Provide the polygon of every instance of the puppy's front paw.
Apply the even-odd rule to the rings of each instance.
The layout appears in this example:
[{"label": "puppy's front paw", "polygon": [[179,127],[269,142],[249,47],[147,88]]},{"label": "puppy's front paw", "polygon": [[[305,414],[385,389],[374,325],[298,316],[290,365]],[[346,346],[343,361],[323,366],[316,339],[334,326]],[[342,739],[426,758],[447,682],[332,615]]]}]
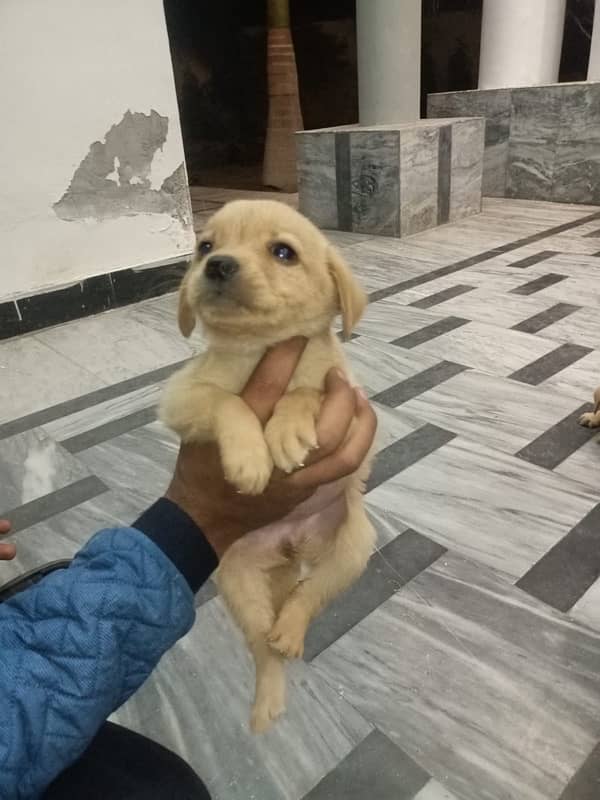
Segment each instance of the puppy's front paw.
[{"label": "puppy's front paw", "polygon": [[579,420],[579,424],[586,427],[600,427],[600,413],[586,412],[580,416]]},{"label": "puppy's front paw", "polygon": [[250,724],[251,728],[254,733],[264,733],[271,727],[273,723],[285,710],[285,699],[282,693],[275,690],[268,695],[257,700],[253,706]]},{"label": "puppy's front paw", "polygon": [[316,390],[300,389],[283,397],[278,403],[274,414],[265,428],[265,436],[274,464],[280,469],[288,473],[304,465],[309,452],[318,446],[316,427],[316,422],[320,407],[320,395]]},{"label": "puppy's front paw", "polygon": [[263,492],[270,480],[273,468],[273,462],[266,443],[262,437],[252,442],[236,441],[230,441],[226,443],[221,443],[221,456],[224,474],[227,481],[234,485],[242,494],[257,495]]}]

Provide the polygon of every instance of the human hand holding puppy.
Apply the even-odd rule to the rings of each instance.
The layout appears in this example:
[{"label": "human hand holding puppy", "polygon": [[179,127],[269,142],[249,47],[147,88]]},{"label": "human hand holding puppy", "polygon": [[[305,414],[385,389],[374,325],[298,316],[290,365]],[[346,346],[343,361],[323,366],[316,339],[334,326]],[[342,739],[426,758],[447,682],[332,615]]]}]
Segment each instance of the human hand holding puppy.
[{"label": "human hand holding puppy", "polygon": [[[289,475],[276,470],[262,495],[243,495],[225,480],[217,444],[212,442],[202,444],[182,443],[172,482],[166,496],[181,507],[201,528],[219,557],[235,541],[248,532],[284,519],[300,506],[308,515],[325,510],[341,496],[344,488],[336,486],[336,482],[354,472],[365,458],[373,442],[377,425],[375,413],[362,393],[352,388],[340,373],[332,369],[327,377],[324,396],[317,422],[318,448],[312,452],[305,466]],[[306,339],[296,338],[272,347],[260,362],[241,394],[242,398],[263,425],[267,424],[279,400],[284,394],[305,348]],[[354,419],[357,423],[349,432]]]}]

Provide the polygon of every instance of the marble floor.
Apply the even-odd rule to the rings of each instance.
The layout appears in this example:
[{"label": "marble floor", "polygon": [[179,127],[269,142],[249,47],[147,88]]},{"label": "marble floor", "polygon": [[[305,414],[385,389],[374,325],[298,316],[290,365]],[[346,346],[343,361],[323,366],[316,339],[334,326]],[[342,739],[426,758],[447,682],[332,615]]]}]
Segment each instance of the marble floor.
[{"label": "marble floor", "polygon": [[[593,434],[575,423],[600,381],[600,208],[490,199],[478,216],[402,240],[347,234],[331,234],[370,294],[370,306],[346,350],[355,371],[372,398],[380,418],[379,452],[366,498],[378,535],[378,547],[363,578],[312,625],[304,660],[292,666],[289,712],[265,737],[252,736],[246,727],[253,672],[244,648],[211,584],[198,595],[197,621],[190,634],[167,655],[146,685],[114,716],[116,720],[169,746],[188,760],[208,784],[215,800],[495,800],[596,800],[600,795],[600,450]],[[175,295],[166,296],[1,343],[0,513],[14,519],[19,558],[0,567],[0,582],[47,561],[68,557],[99,528],[128,523],[167,486],[178,444],[155,418],[154,406],[166,377],[203,344],[200,336],[185,342],[175,329]],[[232,193],[193,190],[197,224]]]}]

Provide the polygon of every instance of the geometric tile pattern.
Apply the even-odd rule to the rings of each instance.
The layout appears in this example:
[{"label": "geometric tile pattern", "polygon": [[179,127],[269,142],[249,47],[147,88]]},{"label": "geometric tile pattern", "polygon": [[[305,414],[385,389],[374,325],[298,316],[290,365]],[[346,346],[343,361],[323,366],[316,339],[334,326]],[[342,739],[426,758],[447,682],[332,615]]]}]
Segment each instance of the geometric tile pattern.
[{"label": "geometric tile pattern", "polygon": [[[211,582],[197,595],[197,623],[114,719],[178,751],[202,776],[216,800],[311,800],[372,797],[414,800],[589,800],[596,797],[600,761],[600,453],[595,434],[575,424],[600,382],[600,262],[597,257],[598,209],[487,198],[481,215],[403,239],[334,232],[331,236],[370,293],[371,303],[346,350],[355,374],[372,398],[379,417],[378,452],[366,500],[377,534],[377,548],[363,577],[316,621],[308,635],[305,660],[292,666],[288,714],[264,738],[246,730],[253,665]],[[163,381],[203,343],[180,340],[175,324],[175,296],[166,296],[0,344],[0,366],[7,388],[0,411],[0,511],[16,521],[17,560],[0,564],[0,583],[45,562],[69,557],[99,528],[130,523],[167,486],[177,453],[177,439],[154,418]]]}]

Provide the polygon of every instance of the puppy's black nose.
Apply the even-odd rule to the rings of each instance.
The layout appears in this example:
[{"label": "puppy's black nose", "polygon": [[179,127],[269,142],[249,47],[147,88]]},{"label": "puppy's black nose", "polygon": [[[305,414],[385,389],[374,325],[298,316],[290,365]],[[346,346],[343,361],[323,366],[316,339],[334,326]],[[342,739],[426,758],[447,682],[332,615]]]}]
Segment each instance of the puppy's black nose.
[{"label": "puppy's black nose", "polygon": [[207,279],[217,282],[225,282],[231,279],[239,269],[239,264],[235,258],[225,255],[214,255],[209,258],[206,264],[205,271]]}]

